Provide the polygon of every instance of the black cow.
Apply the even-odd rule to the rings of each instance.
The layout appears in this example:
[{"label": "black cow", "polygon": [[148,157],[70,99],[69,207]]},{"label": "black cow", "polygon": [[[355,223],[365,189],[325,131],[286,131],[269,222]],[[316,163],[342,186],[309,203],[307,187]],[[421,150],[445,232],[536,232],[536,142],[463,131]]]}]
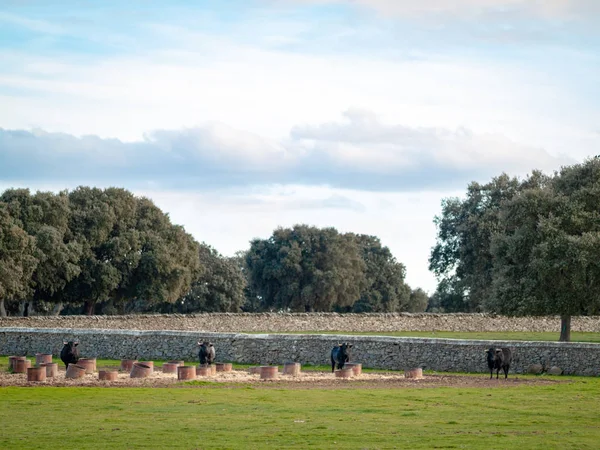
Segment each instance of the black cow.
[{"label": "black cow", "polygon": [[350,348],[352,348],[352,344],[344,343],[336,346],[332,349],[331,354],[332,372],[334,372],[336,365],[338,369],[343,369],[345,363],[350,361]]},{"label": "black cow", "polygon": [[64,345],[61,351],[60,357],[68,370],[68,364],[74,364],[78,362],[79,358],[79,352],[77,347],[80,342],[76,342],[70,341],[68,342],[64,341]]},{"label": "black cow", "polygon": [[490,380],[493,376],[493,372],[495,368],[496,370],[498,380],[499,371],[502,369],[504,372],[506,378],[512,361],[512,357],[511,350],[507,348],[491,348],[486,350],[488,366],[490,370]]},{"label": "black cow", "polygon": [[215,352],[214,345],[209,342],[206,341],[202,342],[198,342],[199,347],[199,361],[202,366],[206,364],[210,365],[214,362],[215,358]]}]

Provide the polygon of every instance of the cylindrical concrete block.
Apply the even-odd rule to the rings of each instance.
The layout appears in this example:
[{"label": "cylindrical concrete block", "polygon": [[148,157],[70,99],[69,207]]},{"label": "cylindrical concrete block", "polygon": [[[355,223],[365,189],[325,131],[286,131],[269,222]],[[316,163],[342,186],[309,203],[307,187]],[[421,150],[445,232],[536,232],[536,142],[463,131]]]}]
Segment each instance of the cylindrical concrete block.
[{"label": "cylindrical concrete block", "polygon": [[177,368],[181,366],[178,363],[174,362],[166,362],[168,363],[163,363],[162,367],[162,371],[163,373],[167,373],[176,374],[177,372]]},{"label": "cylindrical concrete block", "polygon": [[177,369],[177,376],[178,380],[192,380],[196,378],[196,367],[194,366],[178,366]]},{"label": "cylindrical concrete block", "polygon": [[351,378],[354,374],[353,369],[344,367],[345,368],[341,369],[335,370],[335,377],[338,378]]},{"label": "cylindrical concrete block", "polygon": [[46,381],[46,371],[45,367],[31,367],[27,368],[27,381],[30,382],[41,382]]},{"label": "cylindrical concrete block", "polygon": [[52,354],[50,354],[36,353],[35,358],[36,356],[36,365],[39,366],[46,363],[52,363]]},{"label": "cylindrical concrete block", "polygon": [[256,367],[252,367],[248,368],[248,372],[251,374],[260,374],[261,372],[261,366],[254,366]]},{"label": "cylindrical concrete block", "polygon": [[423,377],[422,368],[415,368],[411,369],[406,369],[404,374],[405,378],[410,379],[422,379]]},{"label": "cylindrical concrete block", "polygon": [[260,377],[260,379],[274,379],[278,378],[279,373],[278,372],[278,366],[261,366]]},{"label": "cylindrical concrete block", "polygon": [[26,357],[24,356],[9,356],[9,370],[14,372],[15,368],[15,361],[20,360],[26,360]]},{"label": "cylindrical concrete block", "polygon": [[13,362],[13,372],[16,373],[27,373],[27,369],[31,367],[31,360],[25,359],[15,359]]},{"label": "cylindrical concrete block", "polygon": [[134,363],[136,363],[139,361],[132,359],[122,359],[121,361],[120,370],[124,372],[131,372]]},{"label": "cylindrical concrete block", "polygon": [[86,368],[78,365],[76,364],[69,364],[69,365],[66,371],[65,378],[75,379],[84,377],[86,373]]},{"label": "cylindrical concrete block", "polygon": [[211,367],[206,365],[199,365],[198,367],[197,365],[196,372],[197,376],[209,376],[213,375]]},{"label": "cylindrical concrete block", "polygon": [[138,361],[142,364],[149,366],[151,369],[151,374],[154,370],[154,362],[152,361]]},{"label": "cylindrical concrete block", "polygon": [[167,362],[171,364],[176,364],[176,366],[184,366],[185,364],[183,360],[171,360]]},{"label": "cylindrical concrete block", "polygon": [[118,376],[118,371],[114,370],[100,370],[99,373],[99,380],[108,381],[113,381],[117,380]]},{"label": "cylindrical concrete block", "polygon": [[228,372],[232,371],[232,363],[225,363],[217,362],[216,364],[215,362],[216,372]]},{"label": "cylindrical concrete block", "polygon": [[77,365],[85,368],[86,370],[86,374],[93,374],[96,370],[96,359],[94,358],[82,358],[77,361]]},{"label": "cylindrical concrete block", "polygon": [[144,378],[150,376],[152,373],[152,367],[144,363],[140,362],[135,362],[137,363],[134,363],[130,374],[130,378]]},{"label": "cylindrical concrete block", "polygon": [[45,363],[40,365],[40,367],[45,367],[46,371],[46,377],[56,377],[58,373],[58,363],[54,363],[50,362],[52,363]]},{"label": "cylindrical concrete block", "polygon": [[350,368],[352,369],[355,376],[360,375],[362,372],[362,364],[360,363],[345,363],[344,368]]},{"label": "cylindrical concrete block", "polygon": [[299,375],[301,371],[301,367],[300,363],[295,362],[291,362],[289,363],[285,363],[283,369],[283,374],[286,375],[297,376]]}]

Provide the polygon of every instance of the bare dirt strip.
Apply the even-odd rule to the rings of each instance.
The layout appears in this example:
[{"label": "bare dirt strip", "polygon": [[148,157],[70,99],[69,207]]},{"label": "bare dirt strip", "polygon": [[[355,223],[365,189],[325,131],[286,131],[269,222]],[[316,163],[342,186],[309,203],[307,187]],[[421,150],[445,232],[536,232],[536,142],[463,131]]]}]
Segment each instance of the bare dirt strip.
[{"label": "bare dirt strip", "polygon": [[[284,375],[280,374],[277,380],[261,380],[259,375],[242,370],[236,370],[229,372],[219,372],[215,375],[198,377],[194,380],[202,383],[178,381],[176,374],[163,374],[159,368],[147,378],[130,378],[128,373],[119,373],[116,381],[99,381],[97,373],[87,375],[79,379],[65,379],[65,371],[62,367],[57,376],[52,378],[47,378],[45,382],[28,382],[26,374],[15,374],[7,372],[0,372],[0,387],[15,386],[31,387],[36,386],[77,387],[159,387],[201,388],[210,387],[231,388],[242,387],[300,389],[366,389],[389,388],[433,388],[437,387],[482,388],[508,387],[557,384],[566,381],[555,378],[536,378],[511,376],[507,379],[489,379],[489,375],[482,375],[427,374],[421,379],[406,379],[402,373],[392,372],[363,373],[348,379],[337,379],[332,372],[305,371],[296,376]],[[97,368],[100,370],[113,368]]]}]

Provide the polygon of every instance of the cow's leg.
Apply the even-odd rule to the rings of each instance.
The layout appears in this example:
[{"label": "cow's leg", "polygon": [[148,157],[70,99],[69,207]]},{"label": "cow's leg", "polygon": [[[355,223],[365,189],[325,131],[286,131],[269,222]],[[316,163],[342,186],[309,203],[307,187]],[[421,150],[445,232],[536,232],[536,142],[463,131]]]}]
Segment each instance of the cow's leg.
[{"label": "cow's leg", "polygon": [[504,369],[505,377],[506,380],[508,372],[509,371],[509,367],[507,366],[506,366],[502,369]]},{"label": "cow's leg", "polygon": [[335,361],[332,356],[331,360],[332,366],[332,374],[335,370]]}]

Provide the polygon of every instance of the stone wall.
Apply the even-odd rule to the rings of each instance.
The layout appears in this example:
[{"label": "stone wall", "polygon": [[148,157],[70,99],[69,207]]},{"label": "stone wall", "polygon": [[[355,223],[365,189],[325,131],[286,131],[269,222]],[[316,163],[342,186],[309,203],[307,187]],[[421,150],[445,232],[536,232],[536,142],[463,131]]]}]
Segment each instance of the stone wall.
[{"label": "stone wall", "polygon": [[579,343],[496,341],[471,341],[448,339],[428,339],[373,336],[295,335],[283,335],[164,331],[65,329],[0,328],[0,355],[33,355],[38,352],[59,354],[63,340],[79,340],[81,357],[130,358],[154,360],[182,359],[192,361],[197,359],[197,340],[206,338],[215,344],[217,361],[253,364],[282,364],[289,361],[314,364],[329,364],[329,355],[333,346],[344,341],[354,344],[352,361],[363,363],[364,367],[399,370],[407,368],[421,367],[426,370],[469,372],[488,372],[484,351],[490,347],[510,347],[516,357],[510,372],[523,373],[529,365],[539,363],[547,367],[558,366],[567,374],[600,376],[600,345]]},{"label": "stone wall", "polygon": [[[255,314],[207,313],[206,314],[176,315],[87,316],[65,316],[49,317],[45,316],[0,318],[0,327],[103,329],[170,330],[207,332],[261,332],[265,333],[328,331],[365,332],[413,331],[463,331],[484,332],[489,331],[560,332],[560,318],[556,316],[542,317],[508,317],[484,314],[427,314],[392,313],[348,314],[324,313],[273,313]],[[572,331],[591,332],[600,332],[600,317],[572,317]]]}]

